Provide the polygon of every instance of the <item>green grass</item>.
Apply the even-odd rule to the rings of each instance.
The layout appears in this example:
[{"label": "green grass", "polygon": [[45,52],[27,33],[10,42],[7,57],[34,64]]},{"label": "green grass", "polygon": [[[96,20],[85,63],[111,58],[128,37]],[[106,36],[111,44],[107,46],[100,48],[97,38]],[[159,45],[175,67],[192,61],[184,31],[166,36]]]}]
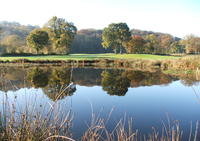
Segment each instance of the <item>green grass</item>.
[{"label": "green grass", "polygon": [[37,60],[87,60],[104,59],[137,59],[154,60],[172,59],[176,59],[181,57],[167,56],[156,55],[138,54],[71,54],[69,55],[52,55],[46,56],[48,55],[40,56],[23,56],[15,57],[17,56],[11,57],[0,57],[0,60],[6,61],[7,60],[11,61],[14,60],[20,59]]}]

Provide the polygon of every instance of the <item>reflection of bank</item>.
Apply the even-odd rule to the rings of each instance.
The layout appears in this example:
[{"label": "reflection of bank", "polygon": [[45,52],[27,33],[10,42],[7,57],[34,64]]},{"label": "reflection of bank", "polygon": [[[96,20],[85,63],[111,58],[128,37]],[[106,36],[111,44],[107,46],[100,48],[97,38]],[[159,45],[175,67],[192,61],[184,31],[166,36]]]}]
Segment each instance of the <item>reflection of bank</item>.
[{"label": "reflection of bank", "polygon": [[64,98],[66,96],[71,96],[76,90],[76,86],[74,82],[73,84],[73,69],[69,68],[58,67],[54,68],[55,67],[31,67],[27,68],[15,67],[4,67],[0,68],[0,90],[5,91],[3,92],[11,91],[15,91],[22,88],[31,88],[31,87],[39,89],[41,88],[48,97],[53,100],[56,100]]},{"label": "reflection of bank", "polygon": [[143,86],[162,85],[166,85],[174,81],[181,79],[182,84],[189,86],[195,85],[200,79],[200,72],[196,71],[196,73],[189,71],[181,73],[177,73],[173,74],[172,72],[168,73],[157,70],[152,72],[147,71],[135,70],[106,69],[82,68],[75,68],[51,66],[51,67],[47,66],[39,67],[29,67],[25,68],[19,67],[0,67],[0,90],[5,92],[10,91],[15,91],[21,88],[41,88],[48,97],[53,100],[65,98],[63,97],[67,96],[71,96],[76,90],[76,85],[91,87],[94,86],[102,86],[103,90],[107,92],[107,93],[111,95],[124,96],[127,92],[129,87],[133,88]]}]

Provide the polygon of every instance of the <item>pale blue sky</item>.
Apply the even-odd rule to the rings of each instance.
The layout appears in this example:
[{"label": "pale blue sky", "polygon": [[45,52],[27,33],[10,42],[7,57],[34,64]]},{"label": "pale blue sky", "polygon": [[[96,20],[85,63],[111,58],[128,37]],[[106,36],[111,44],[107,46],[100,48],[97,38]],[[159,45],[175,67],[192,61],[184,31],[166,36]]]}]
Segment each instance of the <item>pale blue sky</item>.
[{"label": "pale blue sky", "polygon": [[17,21],[22,24],[43,25],[46,21],[53,16],[56,16],[64,18],[74,23],[79,29],[88,28],[92,28],[101,29],[113,22],[126,22],[130,28],[135,28],[143,30],[151,30],[153,31],[169,33],[175,36],[184,37],[185,35],[193,33],[193,34],[200,35],[200,0],[1,0],[0,17],[0,21],[4,20],[11,21]]}]

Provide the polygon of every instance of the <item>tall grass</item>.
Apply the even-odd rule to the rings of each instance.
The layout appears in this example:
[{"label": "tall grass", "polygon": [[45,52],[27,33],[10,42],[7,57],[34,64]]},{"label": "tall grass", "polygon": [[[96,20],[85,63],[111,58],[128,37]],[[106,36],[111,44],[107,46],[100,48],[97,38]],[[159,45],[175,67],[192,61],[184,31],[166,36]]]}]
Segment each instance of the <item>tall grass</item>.
[{"label": "tall grass", "polygon": [[191,141],[197,141],[199,140],[198,135],[198,122],[197,122],[193,132],[193,128],[191,123],[190,133],[187,134],[189,135],[184,135],[182,130],[178,121],[170,121],[169,118],[167,123],[163,122],[162,123],[162,130],[160,131],[156,130],[156,128],[152,127],[152,132],[146,135],[139,132],[139,130],[134,130],[133,125],[133,121],[132,119],[126,120],[126,118],[122,118],[111,131],[106,126],[106,120],[98,117],[93,116],[91,123],[88,129],[87,129],[82,137],[82,141],[180,141],[184,140]]},{"label": "tall grass", "polygon": [[[70,129],[72,121],[72,117],[73,117],[70,111],[67,113],[60,113],[58,105],[56,103],[52,105],[52,104],[49,103],[48,109],[45,113],[45,107],[39,106],[42,108],[39,110],[34,108],[29,110],[28,106],[27,106],[19,111],[14,103],[10,103],[8,99],[6,93],[5,96],[2,102],[2,109],[0,112],[0,140],[17,141],[35,141],[65,139],[72,141],[71,136]],[[60,115],[64,115],[62,117],[58,116]]]}]

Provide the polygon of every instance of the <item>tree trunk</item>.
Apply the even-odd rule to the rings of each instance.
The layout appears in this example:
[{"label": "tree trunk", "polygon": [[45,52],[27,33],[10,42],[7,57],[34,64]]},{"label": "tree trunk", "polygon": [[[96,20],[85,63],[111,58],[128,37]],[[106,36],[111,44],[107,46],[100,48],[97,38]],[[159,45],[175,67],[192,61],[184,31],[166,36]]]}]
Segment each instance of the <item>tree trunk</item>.
[{"label": "tree trunk", "polygon": [[122,54],[122,47],[120,45],[120,54]]},{"label": "tree trunk", "polygon": [[116,55],[117,53],[117,49],[115,47],[114,52]]}]

